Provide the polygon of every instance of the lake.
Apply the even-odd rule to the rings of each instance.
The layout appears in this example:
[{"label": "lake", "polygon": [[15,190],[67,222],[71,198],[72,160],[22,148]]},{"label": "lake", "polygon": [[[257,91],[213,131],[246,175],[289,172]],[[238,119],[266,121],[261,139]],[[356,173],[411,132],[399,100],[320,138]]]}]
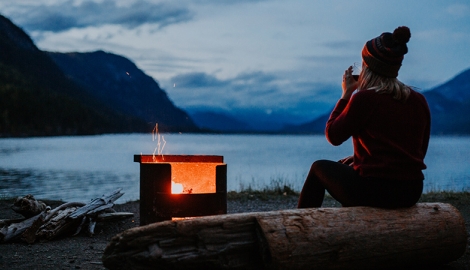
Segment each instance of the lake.
[{"label": "lake", "polygon": [[[139,199],[139,163],[133,162],[133,155],[138,154],[152,154],[158,145],[151,134],[118,134],[112,135],[34,138],[10,138],[0,139],[0,198],[21,196],[31,194],[38,198],[85,202],[121,187],[125,194],[118,202],[122,202]],[[348,141],[337,147],[331,146],[322,135],[218,135],[179,134],[162,134],[166,143],[163,149],[163,154],[222,155],[227,166],[227,179],[228,191],[237,191],[248,188],[261,189],[278,184],[282,185],[286,184],[299,192],[312,162],[318,159],[338,160],[352,153],[352,143]],[[446,136],[432,136],[430,142],[429,149],[425,162],[429,168],[425,172],[425,192],[434,191],[470,191],[470,137]]]}]

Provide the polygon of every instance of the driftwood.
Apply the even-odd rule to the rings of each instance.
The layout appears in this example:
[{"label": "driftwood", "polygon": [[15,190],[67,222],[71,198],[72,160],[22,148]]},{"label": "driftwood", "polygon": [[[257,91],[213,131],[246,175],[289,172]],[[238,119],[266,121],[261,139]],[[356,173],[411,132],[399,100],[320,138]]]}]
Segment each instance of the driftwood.
[{"label": "driftwood", "polygon": [[7,242],[16,238],[21,235],[29,228],[35,224],[36,220],[40,219],[41,217],[45,215],[45,211],[35,216],[21,221],[16,223],[15,222],[11,223],[7,222],[5,223],[9,225],[6,225],[0,229],[0,243],[3,242]]},{"label": "driftwood", "polygon": [[305,209],[212,216],[182,220],[160,222],[130,229],[115,236],[104,250],[103,265],[110,269],[203,269],[208,268],[229,269],[377,269],[442,264],[455,260],[465,253],[467,241],[467,234],[464,221],[458,210],[449,204],[437,203],[425,203],[404,209],[390,210],[366,207]]},{"label": "driftwood", "polygon": [[[50,240],[67,234],[74,235],[78,234],[86,224],[88,227],[88,234],[93,236],[95,226],[97,221],[112,220],[131,217],[132,213],[117,213],[112,209],[115,201],[123,195],[120,188],[111,193],[95,199],[87,204],[76,202],[65,203],[51,210],[49,206],[33,217],[21,220],[7,221],[3,221],[3,226],[0,230],[0,243],[15,240],[19,238],[28,243],[34,243],[37,239],[46,240]],[[35,202],[34,196],[29,195],[18,199],[15,202],[21,201],[21,205],[37,206],[42,204]],[[16,206],[11,209],[20,209],[20,213],[32,213],[32,211],[27,210],[23,207]]]},{"label": "driftwood", "polygon": [[36,200],[33,195],[29,194],[23,197],[19,197],[16,199],[11,207],[14,211],[22,215],[27,218],[33,217],[46,210],[46,205],[44,202]]}]

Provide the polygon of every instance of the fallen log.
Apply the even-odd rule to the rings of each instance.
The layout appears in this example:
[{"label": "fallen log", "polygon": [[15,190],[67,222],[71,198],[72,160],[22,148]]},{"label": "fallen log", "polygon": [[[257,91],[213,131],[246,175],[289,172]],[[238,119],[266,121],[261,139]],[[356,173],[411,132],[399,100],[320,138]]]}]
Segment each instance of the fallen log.
[{"label": "fallen log", "polygon": [[198,269],[207,268],[240,269],[356,269],[398,268],[403,267],[444,264],[457,259],[465,252],[467,241],[467,234],[464,221],[458,210],[449,204],[437,203],[423,203],[410,208],[392,210],[364,207],[304,209],[211,216],[189,219],[156,223],[130,229],[115,236],[105,249],[102,260],[105,267],[112,269]]}]

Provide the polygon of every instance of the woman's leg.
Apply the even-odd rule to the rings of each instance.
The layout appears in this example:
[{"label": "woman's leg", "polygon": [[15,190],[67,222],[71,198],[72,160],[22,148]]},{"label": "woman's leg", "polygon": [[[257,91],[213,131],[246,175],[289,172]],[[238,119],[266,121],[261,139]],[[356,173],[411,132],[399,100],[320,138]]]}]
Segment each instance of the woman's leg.
[{"label": "woman's leg", "polygon": [[357,193],[359,187],[356,184],[359,177],[352,167],[335,161],[325,160],[318,160],[312,164],[312,165],[301,192],[298,203],[298,208],[321,207],[325,194],[325,190],[327,190],[331,196],[341,203],[344,206],[350,206],[359,204]]}]

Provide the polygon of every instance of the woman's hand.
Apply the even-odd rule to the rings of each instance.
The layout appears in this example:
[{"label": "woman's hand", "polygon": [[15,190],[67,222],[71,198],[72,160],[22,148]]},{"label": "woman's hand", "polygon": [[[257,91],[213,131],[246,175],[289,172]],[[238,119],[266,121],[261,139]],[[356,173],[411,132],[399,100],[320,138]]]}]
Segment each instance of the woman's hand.
[{"label": "woman's hand", "polygon": [[351,65],[344,73],[342,83],[342,94],[341,99],[349,100],[351,97],[353,93],[357,88],[359,83],[354,79],[352,75],[353,68]]},{"label": "woman's hand", "polygon": [[352,162],[354,161],[353,156],[350,156],[346,157],[338,161],[338,162],[346,165],[353,166],[354,163]]}]

